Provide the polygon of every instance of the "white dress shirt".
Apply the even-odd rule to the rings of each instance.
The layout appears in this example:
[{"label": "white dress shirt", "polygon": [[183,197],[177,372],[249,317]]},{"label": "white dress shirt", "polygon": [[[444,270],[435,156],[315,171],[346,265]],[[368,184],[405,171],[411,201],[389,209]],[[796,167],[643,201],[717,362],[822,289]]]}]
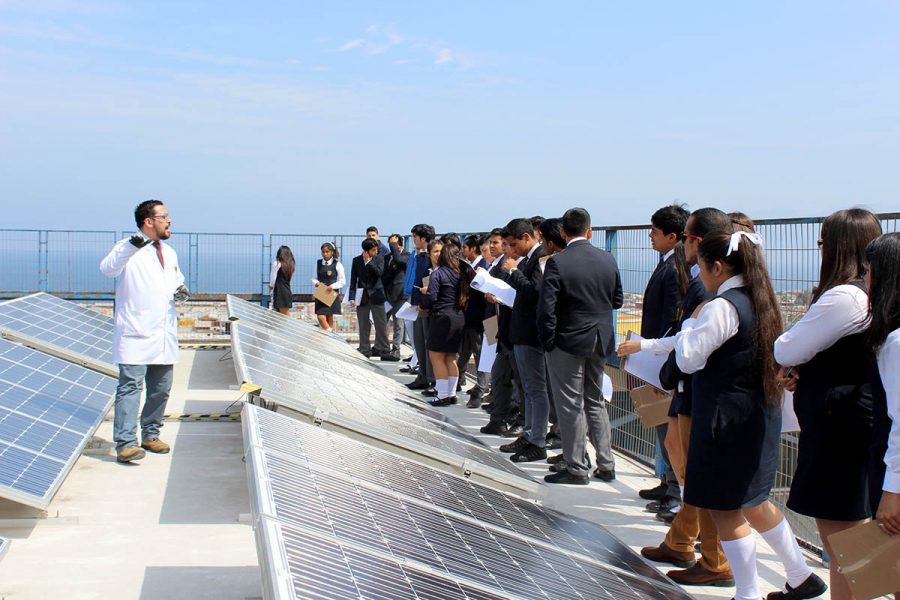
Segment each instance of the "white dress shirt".
[{"label": "white dress shirt", "polygon": [[273,261],[270,272],[269,283],[269,288],[271,292],[274,288],[278,271],[281,267],[281,263],[277,259]]},{"label": "white dress shirt", "polygon": [[[323,261],[323,266],[330,266],[334,263],[337,277],[336,281],[328,286],[333,290],[340,290],[346,283],[344,268],[340,262],[336,262],[333,258],[328,261]],[[320,283],[317,279],[313,279],[316,283]]]},{"label": "white dress shirt", "polygon": [[887,398],[887,411],[892,423],[888,441],[888,445],[884,459],[887,468],[882,490],[893,493],[900,493],[900,329],[896,329],[888,336],[877,357],[878,367]]},{"label": "white dress shirt", "polygon": [[[736,308],[727,300],[717,297],[705,304],[696,318],[686,319],[675,339],[676,363],[683,373],[690,374],[702,370],[706,365],[709,356],[737,333],[740,321]],[[726,291],[744,286],[743,276],[737,275],[723,282],[717,291],[717,296],[721,296]]]},{"label": "white dress shirt", "polygon": [[165,266],[161,265],[157,255],[157,249],[152,243],[138,250],[127,238],[117,242],[111,251],[100,263],[100,270],[103,275],[116,279],[115,310],[115,321],[113,341],[113,360],[116,364],[165,365],[175,364],[178,360],[177,313],[173,294],[184,282],[184,277],[179,268],[176,251],[162,241],[161,246]]},{"label": "white dress shirt", "polygon": [[867,293],[855,286],[847,284],[836,286],[828,290],[812,305],[801,319],[777,339],[774,347],[775,359],[781,365],[787,367],[805,364],[811,360],[819,353],[829,348],[845,336],[863,331],[869,326]]}]

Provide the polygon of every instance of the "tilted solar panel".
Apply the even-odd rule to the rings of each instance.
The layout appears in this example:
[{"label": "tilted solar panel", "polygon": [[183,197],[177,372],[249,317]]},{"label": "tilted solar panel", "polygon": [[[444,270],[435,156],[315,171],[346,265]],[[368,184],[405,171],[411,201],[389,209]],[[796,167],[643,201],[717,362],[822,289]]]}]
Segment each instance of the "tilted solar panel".
[{"label": "tilted solar panel", "polygon": [[0,340],[0,496],[40,508],[46,507],[111,405],[117,380],[91,370],[4,340]]},{"label": "tilted solar panel", "polygon": [[[370,446],[248,405],[244,410],[243,421],[252,504],[256,516],[290,529],[313,547],[321,541],[397,563],[496,597],[549,598],[688,598],[683,592],[600,526],[546,509],[517,497],[449,475]],[[302,560],[290,551],[284,537],[276,544],[270,539],[259,544],[259,550],[274,558],[260,558],[263,564]],[[288,568],[294,582],[299,577],[305,592],[332,593],[330,578],[320,581],[314,572]]]},{"label": "tilted solar panel", "polygon": [[38,293],[0,303],[0,334],[6,338],[116,377],[118,371],[112,360],[113,319],[82,306],[45,293]]},{"label": "tilted solar panel", "polygon": [[540,485],[505,457],[496,453],[456,425],[434,419],[377,391],[377,379],[386,379],[385,375],[373,375],[373,383],[368,388],[346,384],[325,384],[320,377],[301,366],[300,361],[291,362],[278,358],[276,354],[254,346],[254,335],[246,336],[242,325],[236,323],[232,328],[232,346],[239,378],[262,388],[259,394],[267,401],[300,413],[326,427],[350,430],[385,443],[403,447],[432,461],[445,463],[460,471],[465,470],[476,476],[487,477],[521,489],[536,490]]}]

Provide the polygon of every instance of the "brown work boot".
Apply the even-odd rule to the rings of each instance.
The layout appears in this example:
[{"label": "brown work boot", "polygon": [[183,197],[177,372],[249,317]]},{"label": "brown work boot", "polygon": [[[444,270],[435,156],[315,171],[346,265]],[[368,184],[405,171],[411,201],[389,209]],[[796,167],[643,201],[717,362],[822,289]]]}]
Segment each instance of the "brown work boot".
[{"label": "brown work boot", "polygon": [[731,587],[735,585],[733,574],[730,569],[720,572],[709,571],[698,562],[692,566],[683,570],[675,570],[667,572],[667,576],[674,581],[682,585],[696,585],[722,587]]},{"label": "brown work boot", "polygon": [[131,445],[123,448],[117,452],[117,462],[124,463],[128,463],[137,460],[143,459],[145,456],[145,452],[139,447],[135,445]]},{"label": "brown work boot", "polygon": [[668,563],[681,568],[689,567],[695,564],[696,560],[693,552],[677,552],[671,549],[663,542],[657,547],[645,547],[641,549],[641,555],[650,560],[657,562]]},{"label": "brown work boot", "polygon": [[158,438],[156,438],[149,440],[145,440],[142,442],[141,447],[151,452],[159,454],[164,454],[170,452],[170,446]]}]

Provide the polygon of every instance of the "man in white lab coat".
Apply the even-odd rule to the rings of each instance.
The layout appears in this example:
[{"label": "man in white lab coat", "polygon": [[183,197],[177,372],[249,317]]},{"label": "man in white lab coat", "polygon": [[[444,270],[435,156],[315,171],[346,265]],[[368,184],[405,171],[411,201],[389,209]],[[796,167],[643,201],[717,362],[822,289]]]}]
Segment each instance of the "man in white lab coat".
[{"label": "man in white lab coat", "polygon": [[[134,213],[139,233],[119,241],[99,265],[104,276],[116,278],[115,330],[113,340],[113,360],[119,367],[119,379],[114,408],[114,438],[119,462],[126,463],[144,458],[146,450],[156,453],[169,453],[170,446],[158,438],[173,378],[173,365],[177,362],[178,352],[176,300],[187,296],[183,275],[179,269],[176,252],[162,241],[170,237],[171,218],[160,200],[147,200],[138,205]],[[137,421],[142,389],[146,381],[147,399],[140,415],[141,441],[138,446]]]}]

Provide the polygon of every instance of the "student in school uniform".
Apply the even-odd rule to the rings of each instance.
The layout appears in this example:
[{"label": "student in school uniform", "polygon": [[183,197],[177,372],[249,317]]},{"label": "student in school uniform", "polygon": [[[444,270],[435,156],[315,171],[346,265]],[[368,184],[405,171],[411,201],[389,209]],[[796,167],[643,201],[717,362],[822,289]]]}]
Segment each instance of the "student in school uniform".
[{"label": "student in school uniform", "polygon": [[[470,293],[465,311],[465,326],[458,356],[457,365],[460,375],[455,392],[461,391],[466,375],[467,365],[474,354],[476,369],[481,356],[484,328],[483,323],[485,307],[484,295],[480,293]],[[473,278],[476,269],[480,268],[485,269],[488,264],[481,255],[480,250],[482,244],[481,236],[472,234],[466,237],[463,243],[461,254],[462,259],[461,268],[472,271]],[[476,371],[476,384],[468,393],[470,397],[466,404],[467,408],[480,408],[482,392],[488,387],[489,373]]]},{"label": "student in school uniform", "polygon": [[462,267],[459,247],[451,243],[443,244],[432,243],[439,253],[436,269],[431,273],[428,285],[421,288],[422,298],[419,305],[429,310],[430,318],[428,341],[429,354],[435,374],[436,382],[436,397],[429,403],[433,406],[445,406],[457,403],[456,389],[459,373],[456,362],[458,349],[462,340],[465,323],[464,311],[469,295],[469,284],[474,274],[473,270]]},{"label": "student in school uniform", "polygon": [[868,331],[868,341],[877,358],[877,383],[874,387],[875,409],[869,482],[872,511],[882,530],[891,535],[900,535],[900,233],[888,233],[868,244],[867,255],[870,267],[867,277],[871,310],[871,321]]},{"label": "student in school uniform", "polygon": [[[315,286],[324,285],[336,291],[340,290],[346,283],[344,268],[339,261],[339,252],[333,242],[324,242],[320,249],[322,258],[317,261]],[[330,306],[318,300],[315,301],[315,311],[320,327],[328,332],[334,330],[334,315],[341,314],[341,300],[338,296]]]},{"label": "student in school uniform", "polygon": [[[389,344],[387,330],[387,319],[384,305],[386,298],[382,279],[384,264],[383,257],[378,255],[379,247],[377,241],[370,237],[361,241],[362,253],[354,258],[351,268],[350,289],[355,294],[357,288],[362,289],[358,306],[354,297],[351,301],[351,307],[356,308],[360,341],[359,351],[368,358],[374,356],[379,357],[389,352]],[[370,315],[375,328],[375,344],[370,347]]]},{"label": "student in school uniform", "polygon": [[410,258],[410,253],[404,250],[401,235],[394,233],[389,238],[389,251],[384,258],[384,266],[382,278],[387,302],[391,305],[390,310],[386,311],[386,317],[392,325],[391,351],[381,356],[382,361],[396,362],[400,361],[400,345],[404,336],[404,323],[396,315],[407,298],[404,294],[404,284],[407,265]]},{"label": "student in school uniform", "polygon": [[[539,265],[543,273],[550,257],[566,249],[567,242],[562,236],[562,218],[548,218],[542,220],[538,226],[539,236],[545,250],[545,255],[541,260]],[[546,439],[546,448],[551,449],[560,449],[562,445],[562,440],[559,434],[559,425],[555,402],[552,391],[552,385],[548,385],[548,395],[550,402],[549,419],[550,425]],[[560,454],[555,457],[548,457],[548,462],[556,468],[563,470],[562,455]],[[549,365],[548,363],[547,381],[550,382]],[[532,217],[533,221],[538,217]]]},{"label": "student in school uniform", "polygon": [[269,289],[272,295],[273,308],[280,313],[285,315],[289,315],[293,303],[293,299],[290,285],[291,279],[295,269],[295,259],[289,247],[283,245],[279,247],[271,268]]},{"label": "student in school uniform", "polygon": [[692,422],[684,489],[684,502],[709,510],[721,538],[723,547],[734,574],[737,600],[762,598],[757,575],[756,542],[750,527],[756,530],[776,553],[785,568],[787,579],[785,590],[768,594],[768,599],[813,598],[828,588],[806,563],[792,531],[780,510],[768,500],[778,464],[781,422],[781,389],[777,380],[778,368],[773,351],[774,341],[783,328],[779,305],[769,278],[758,234],[744,232],[714,233],[705,236],[699,247],[700,276],[707,290],[716,293],[716,297],[698,309],[696,318],[686,320],[675,341],[676,363],[683,373],[693,374]]},{"label": "student in school uniform", "polygon": [[[774,350],[784,385],[794,390],[793,403],[800,427],[797,462],[787,506],[795,512],[815,518],[825,549],[833,556],[828,537],[834,533],[856,526],[870,517],[867,480],[868,449],[872,422],[872,398],[869,380],[869,352],[865,337],[869,303],[864,277],[868,267],[865,252],[867,245],[881,234],[880,222],[870,211],[856,208],[832,213],[823,222],[818,242],[822,258],[819,282],[815,289],[809,309],[795,325],[776,340]],[[853,597],[849,585],[833,560],[830,569],[831,598],[842,600]]]},{"label": "student in school uniform", "polygon": [[[723,552],[715,525],[708,511],[683,502],[681,510],[675,514],[670,527],[661,545],[641,548],[641,555],[651,560],[675,565],[682,569],[668,571],[666,575],[681,585],[734,586],[733,575]],[[673,460],[676,475],[683,485],[686,467],[691,427],[692,379],[677,368],[674,351],[675,336],[683,324],[703,302],[711,299],[715,296],[706,290],[698,274],[691,279],[684,294],[678,326],[670,337],[622,342],[617,352],[622,357],[638,351],[668,353],[669,357],[660,374],[660,382],[675,390],[669,413],[670,422],[665,444],[671,457],[681,456],[681,464],[676,466],[677,460]],[[714,232],[731,232],[730,219],[723,211],[713,208],[701,208],[691,214],[684,229],[682,250],[686,264],[696,267],[698,259],[698,247],[704,236]],[[700,558],[695,562],[695,541],[700,540]]]},{"label": "student in school uniform", "polygon": [[[423,284],[423,278],[431,268],[431,263],[428,253],[428,245],[434,240],[435,234],[434,228],[427,224],[417,224],[411,228],[415,251],[407,266],[407,275],[404,281],[404,293],[408,294],[412,306],[418,307],[421,296],[420,289]],[[420,311],[413,325],[414,347],[417,358],[417,370],[415,380],[406,386],[412,390],[422,390],[431,393],[433,389],[434,376],[431,363],[428,358],[427,345],[428,317],[427,312]]]}]

